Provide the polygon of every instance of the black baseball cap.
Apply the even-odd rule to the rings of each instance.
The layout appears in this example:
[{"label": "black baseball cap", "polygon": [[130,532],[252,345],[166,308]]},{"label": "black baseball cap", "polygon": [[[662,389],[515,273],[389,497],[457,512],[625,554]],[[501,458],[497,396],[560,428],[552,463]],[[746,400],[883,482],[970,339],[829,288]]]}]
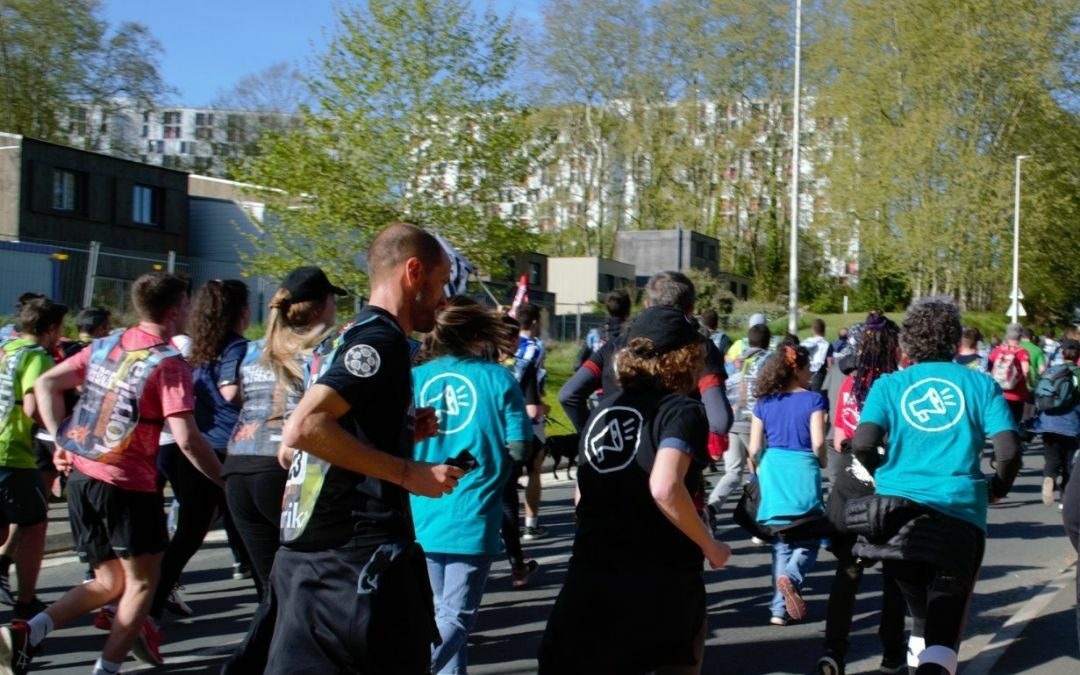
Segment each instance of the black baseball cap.
[{"label": "black baseball cap", "polygon": [[330,283],[326,275],[320,268],[313,266],[303,266],[293,270],[283,281],[281,287],[289,291],[291,302],[298,302],[323,299],[330,293],[340,296],[347,296],[347,291]]},{"label": "black baseball cap", "polygon": [[656,353],[661,354],[669,352],[694,342],[702,342],[706,339],[700,332],[697,322],[683,313],[681,309],[670,306],[656,306],[643,310],[633,321],[628,333],[628,339],[647,338],[653,342]]}]

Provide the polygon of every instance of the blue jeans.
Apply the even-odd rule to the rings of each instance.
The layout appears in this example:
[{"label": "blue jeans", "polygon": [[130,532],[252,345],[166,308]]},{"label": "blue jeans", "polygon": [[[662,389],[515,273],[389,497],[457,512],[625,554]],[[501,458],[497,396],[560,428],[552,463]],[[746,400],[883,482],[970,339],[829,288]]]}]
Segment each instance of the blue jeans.
[{"label": "blue jeans", "polygon": [[434,597],[436,620],[442,644],[432,649],[432,673],[448,673],[456,675],[467,673],[467,637],[476,617],[494,556],[480,555],[440,554],[427,552],[426,556],[429,575]]},{"label": "blue jeans", "polygon": [[776,587],[776,582],[779,576],[787,576],[795,587],[801,591],[805,577],[816,560],[820,544],[819,540],[806,540],[790,542],[786,542],[777,538],[773,543],[773,580],[774,594],[769,607],[773,617],[784,617],[786,613],[784,597]]}]

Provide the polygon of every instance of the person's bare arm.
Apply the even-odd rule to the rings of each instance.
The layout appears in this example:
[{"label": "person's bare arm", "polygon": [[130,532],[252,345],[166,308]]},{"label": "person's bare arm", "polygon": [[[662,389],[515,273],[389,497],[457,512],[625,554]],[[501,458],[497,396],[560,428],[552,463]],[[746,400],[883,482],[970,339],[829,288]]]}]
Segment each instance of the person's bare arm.
[{"label": "person's bare arm", "polygon": [[756,467],[759,462],[758,454],[762,451],[764,443],[764,430],[762,421],[755,416],[752,416],[748,447],[748,461],[751,472],[756,472]]},{"label": "person's bare arm", "polygon": [[221,463],[213,449],[198,428],[193,413],[188,412],[178,415],[167,416],[166,421],[178,447],[188,458],[195,467],[209,479],[219,486],[223,486],[221,475]]},{"label": "person's bare arm", "polygon": [[303,397],[286,424],[283,435],[283,444],[298,449],[344,469],[399,485],[411,493],[434,498],[451,493],[463,473],[461,469],[447,465],[416,462],[394,456],[362,442],[343,428],[337,421],[351,410],[349,403],[333,389],[316,383]]},{"label": "person's bare arm", "polygon": [[233,405],[238,407],[242,405],[242,392],[240,384],[228,384],[219,387],[219,391],[224,400]]},{"label": "person's bare arm", "polygon": [[818,410],[812,413],[810,420],[811,443],[813,452],[817,456],[820,466],[824,467],[827,466],[828,460],[827,448],[825,440],[825,420],[826,412]]},{"label": "person's bare arm", "polygon": [[35,397],[32,391],[26,391],[23,396],[22,407],[24,413],[29,419],[40,422],[40,419],[38,415],[38,408]]},{"label": "person's bare arm", "polygon": [[39,419],[50,435],[56,438],[57,429],[64,418],[66,411],[64,400],[64,392],[77,388],[84,380],[69,362],[64,362],[46,371],[36,380],[33,391],[34,405]]},{"label": "person's bare arm", "polygon": [[688,454],[675,448],[665,447],[658,450],[649,479],[650,492],[659,509],[669,521],[700,548],[713,569],[719,569],[725,565],[730,556],[730,548],[715,539],[697,512],[690,494],[684,481],[692,459]]}]

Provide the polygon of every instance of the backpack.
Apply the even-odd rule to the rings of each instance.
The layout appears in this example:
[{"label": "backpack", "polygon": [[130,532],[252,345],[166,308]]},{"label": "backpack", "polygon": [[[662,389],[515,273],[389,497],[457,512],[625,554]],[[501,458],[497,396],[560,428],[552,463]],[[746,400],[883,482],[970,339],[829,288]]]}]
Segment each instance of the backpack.
[{"label": "backpack", "polygon": [[1078,384],[1077,379],[1080,368],[1071,364],[1060,364],[1047,369],[1039,378],[1034,389],[1034,403],[1037,411],[1041,413],[1058,414],[1071,410],[1078,402]]},{"label": "backpack", "polygon": [[22,399],[16,395],[16,385],[15,378],[26,356],[32,351],[45,352],[41,347],[34,345],[27,345],[19,348],[8,354],[3,351],[3,347],[16,338],[0,339],[0,429],[6,425],[16,407],[21,408],[22,404]]},{"label": "backpack", "polygon": [[112,463],[130,446],[135,431],[139,424],[163,425],[165,420],[140,418],[139,405],[144,388],[154,370],[163,360],[180,356],[180,352],[167,343],[130,350],[124,349],[121,344],[122,333],[95,340],[90,347],[91,351],[83,392],[71,415],[62,422],[56,434],[56,443],[61,448],[89,460]]},{"label": "backpack", "polygon": [[717,330],[711,334],[710,338],[722,355],[726,355],[733,345],[733,342],[729,336],[722,330]]},{"label": "backpack", "polygon": [[1010,349],[1002,349],[994,363],[991,375],[1004,391],[1011,391],[1017,388],[1022,380],[1022,372],[1016,360],[1018,349],[1014,350]]}]

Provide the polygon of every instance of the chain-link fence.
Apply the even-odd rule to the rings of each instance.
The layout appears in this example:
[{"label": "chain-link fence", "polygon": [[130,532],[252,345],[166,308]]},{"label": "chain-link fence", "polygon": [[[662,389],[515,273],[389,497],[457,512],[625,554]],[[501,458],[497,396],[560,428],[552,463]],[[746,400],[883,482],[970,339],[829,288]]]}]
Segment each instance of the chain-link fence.
[{"label": "chain-link fence", "polygon": [[[29,241],[0,240],[0,315],[10,315],[20,294],[27,292],[41,292],[74,310],[93,305],[105,306],[118,315],[131,314],[130,287],[141,274],[154,271],[167,271],[188,275],[196,287],[213,278],[237,278],[245,276],[239,259],[228,261],[179,256],[172,252],[161,253],[129,250],[104,246],[94,241],[83,245],[40,240]],[[276,287],[265,279],[246,279],[249,287],[253,322],[263,322],[265,307]]]}]

